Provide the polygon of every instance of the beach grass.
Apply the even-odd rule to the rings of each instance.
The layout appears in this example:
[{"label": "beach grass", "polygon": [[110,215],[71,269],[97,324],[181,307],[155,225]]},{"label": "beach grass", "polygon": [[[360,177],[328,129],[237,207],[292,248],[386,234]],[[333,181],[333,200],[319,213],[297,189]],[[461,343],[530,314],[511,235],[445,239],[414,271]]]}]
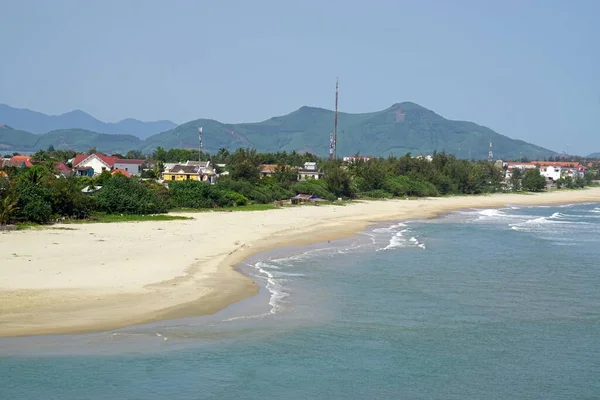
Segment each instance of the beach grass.
[{"label": "beach grass", "polygon": [[249,205],[230,207],[207,208],[203,209],[181,208],[171,210],[171,212],[180,213],[193,213],[216,212],[233,212],[256,211],[261,211],[277,209],[282,207],[271,204],[249,204]]},{"label": "beach grass", "polygon": [[107,223],[130,222],[161,221],[182,220],[191,219],[191,217],[180,216],[165,214],[138,215],[134,214],[102,214],[98,213],[91,216],[90,219],[65,221],[67,223],[75,223],[79,224],[84,223]]}]

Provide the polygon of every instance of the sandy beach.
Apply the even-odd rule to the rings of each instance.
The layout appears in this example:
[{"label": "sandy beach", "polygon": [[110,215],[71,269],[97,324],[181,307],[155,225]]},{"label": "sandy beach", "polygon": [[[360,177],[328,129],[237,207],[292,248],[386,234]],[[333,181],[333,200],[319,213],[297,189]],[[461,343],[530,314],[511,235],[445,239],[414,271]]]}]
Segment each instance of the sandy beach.
[{"label": "sandy beach", "polygon": [[442,213],[467,208],[489,208],[507,205],[534,205],[600,201],[600,187],[578,191],[561,191],[539,194],[506,194],[406,200],[366,201],[339,206],[328,205],[296,207],[265,211],[185,213],[194,219],[162,222],[56,225],[43,229],[0,233],[0,336],[15,336],[103,331],[141,323],[209,314],[257,293],[258,287],[251,279],[235,271],[232,267],[255,253],[275,248],[343,238],[354,235],[373,222],[433,217]]}]

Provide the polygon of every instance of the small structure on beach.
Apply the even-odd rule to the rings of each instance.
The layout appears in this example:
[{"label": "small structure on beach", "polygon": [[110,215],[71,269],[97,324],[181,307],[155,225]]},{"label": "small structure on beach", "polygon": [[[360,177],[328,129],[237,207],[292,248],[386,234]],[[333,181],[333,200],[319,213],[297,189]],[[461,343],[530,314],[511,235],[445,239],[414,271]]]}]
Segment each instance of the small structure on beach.
[{"label": "small structure on beach", "polygon": [[291,204],[298,204],[308,202],[312,202],[316,203],[321,202],[325,202],[328,200],[318,198],[316,195],[306,194],[297,194],[297,195],[290,199],[291,200]]}]

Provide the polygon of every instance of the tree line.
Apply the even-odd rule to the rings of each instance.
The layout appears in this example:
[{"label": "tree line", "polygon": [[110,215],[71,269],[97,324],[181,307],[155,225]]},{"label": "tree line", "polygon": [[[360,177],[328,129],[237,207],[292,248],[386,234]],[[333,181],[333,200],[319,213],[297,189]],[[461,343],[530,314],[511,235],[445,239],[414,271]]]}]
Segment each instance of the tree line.
[{"label": "tree line", "polygon": [[[200,209],[241,206],[249,204],[267,204],[290,198],[298,194],[310,194],[326,200],[365,198],[421,197],[465,194],[472,195],[505,191],[507,187],[504,182],[505,171],[489,162],[464,160],[445,153],[434,153],[430,159],[414,157],[409,153],[402,157],[375,158],[367,161],[357,157],[355,162],[345,164],[338,160],[322,159],[312,154],[292,152],[260,153],[253,149],[239,149],[233,152],[223,149],[214,154],[199,154],[197,150],[175,149],[165,150],[158,147],[149,158],[154,162],[154,167],[145,171],[141,178],[127,178],[119,174],[113,175],[107,171],[95,177],[61,177],[56,170],[55,161],[67,161],[74,156],[74,152],[50,149],[33,155],[35,165],[31,168],[6,167],[0,175],[0,224],[24,222],[46,223],[62,218],[83,219],[93,217],[96,213],[149,214],[163,213],[176,209]],[[212,160],[213,165],[225,164],[229,174],[221,176],[217,183],[213,185],[192,180],[168,182],[168,187],[151,178],[159,177],[165,163],[199,159]],[[511,190],[539,191],[545,189],[547,183],[537,170],[528,170],[523,173],[517,170],[513,173],[508,186]],[[298,181],[296,167],[302,167],[306,161],[317,162],[322,175],[321,179]],[[589,173],[585,178],[565,179],[559,183],[565,187],[583,187],[598,177]],[[271,177],[260,178],[260,164],[278,164]],[[131,152],[124,156],[143,158],[139,153]],[[81,190],[87,187],[92,189],[85,193]]]}]

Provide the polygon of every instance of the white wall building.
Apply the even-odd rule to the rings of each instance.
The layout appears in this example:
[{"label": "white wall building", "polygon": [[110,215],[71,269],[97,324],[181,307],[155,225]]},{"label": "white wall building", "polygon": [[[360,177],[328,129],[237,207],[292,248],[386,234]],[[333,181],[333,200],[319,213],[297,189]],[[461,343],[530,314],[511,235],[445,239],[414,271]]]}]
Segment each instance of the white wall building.
[{"label": "white wall building", "polygon": [[546,178],[548,180],[556,181],[560,179],[561,177],[562,172],[562,168],[557,166],[545,166],[547,167],[540,168],[540,174]]},{"label": "white wall building", "polygon": [[136,176],[140,176],[142,172],[142,168],[145,162],[144,160],[122,159],[118,159],[114,164],[114,169],[120,169],[126,171],[132,175]]},{"label": "white wall building", "polygon": [[318,171],[317,162],[305,162],[303,168],[298,169],[298,181],[304,181],[312,179],[320,179],[320,172]]}]

